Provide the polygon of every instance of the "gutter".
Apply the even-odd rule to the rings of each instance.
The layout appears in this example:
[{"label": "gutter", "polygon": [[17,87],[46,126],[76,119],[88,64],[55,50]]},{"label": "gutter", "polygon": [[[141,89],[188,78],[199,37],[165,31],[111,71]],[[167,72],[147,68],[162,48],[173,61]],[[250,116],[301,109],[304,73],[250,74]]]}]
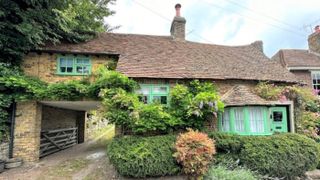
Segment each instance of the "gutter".
[{"label": "gutter", "polygon": [[13,158],[13,154],[14,140],[14,132],[15,124],[16,108],[16,103],[14,102],[13,101],[12,106],[11,120],[10,135],[9,151],[9,158]]}]

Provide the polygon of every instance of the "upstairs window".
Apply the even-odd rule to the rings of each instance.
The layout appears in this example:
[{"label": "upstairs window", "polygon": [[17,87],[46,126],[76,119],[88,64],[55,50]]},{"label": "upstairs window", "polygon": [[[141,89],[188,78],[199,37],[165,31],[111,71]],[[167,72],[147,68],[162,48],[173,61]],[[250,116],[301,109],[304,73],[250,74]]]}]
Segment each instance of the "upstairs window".
[{"label": "upstairs window", "polygon": [[166,105],[169,103],[169,85],[165,85],[149,84],[141,84],[140,87],[141,87],[139,91],[137,92],[140,96],[139,97],[141,101],[147,104],[154,102]]},{"label": "upstairs window", "polygon": [[57,67],[57,74],[66,75],[86,75],[91,74],[91,61],[89,58],[85,57],[76,57],[69,56],[71,57],[60,57],[58,58]]},{"label": "upstairs window", "polygon": [[312,82],[313,88],[315,92],[315,94],[320,95],[320,71],[313,71],[311,72],[312,78]]}]

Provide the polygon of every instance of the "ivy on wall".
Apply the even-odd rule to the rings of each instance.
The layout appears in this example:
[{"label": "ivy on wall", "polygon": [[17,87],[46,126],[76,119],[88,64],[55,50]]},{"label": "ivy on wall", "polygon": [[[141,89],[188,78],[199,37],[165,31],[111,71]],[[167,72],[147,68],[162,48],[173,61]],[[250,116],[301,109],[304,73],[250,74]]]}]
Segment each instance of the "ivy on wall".
[{"label": "ivy on wall", "polygon": [[316,139],[318,142],[320,139],[319,133],[320,123],[320,101],[318,98],[310,88],[297,86],[277,86],[273,84],[265,82],[261,82],[256,86],[255,91],[259,96],[267,100],[277,100],[284,101],[289,100],[293,101],[294,105],[295,127],[298,133],[308,135],[306,136]]}]

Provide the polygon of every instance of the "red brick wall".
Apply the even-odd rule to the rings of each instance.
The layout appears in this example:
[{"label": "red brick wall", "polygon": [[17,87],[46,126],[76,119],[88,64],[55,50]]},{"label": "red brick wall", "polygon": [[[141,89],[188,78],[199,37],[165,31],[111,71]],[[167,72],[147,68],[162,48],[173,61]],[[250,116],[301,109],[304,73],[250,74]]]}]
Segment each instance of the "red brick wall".
[{"label": "red brick wall", "polygon": [[308,70],[293,70],[295,71],[290,71],[296,76],[297,80],[298,80],[306,84],[308,87],[313,88],[312,85],[312,81],[311,72]]}]

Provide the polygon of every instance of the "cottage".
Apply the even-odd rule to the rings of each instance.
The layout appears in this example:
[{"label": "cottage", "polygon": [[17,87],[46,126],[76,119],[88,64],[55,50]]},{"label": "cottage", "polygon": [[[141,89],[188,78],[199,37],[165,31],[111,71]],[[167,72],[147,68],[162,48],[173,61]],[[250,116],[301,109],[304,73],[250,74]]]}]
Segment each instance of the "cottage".
[{"label": "cottage", "polygon": [[313,33],[308,37],[308,41],[309,49],[282,49],[277,52],[272,58],[274,60],[280,62],[281,65],[286,68],[295,75],[297,80],[305,84],[316,92],[320,96],[320,28],[318,24],[315,28]]},{"label": "cottage", "polygon": [[[268,81],[279,84],[296,84],[295,76],[289,72],[277,62],[270,60],[263,52],[263,46],[260,40],[248,45],[238,46],[226,46],[193,42],[185,40],[185,29],[186,19],[180,16],[180,5],[176,5],[176,15],[173,20],[170,31],[171,36],[159,36],[111,33],[101,33],[96,38],[84,43],[74,44],[63,43],[55,45],[49,45],[31,52],[24,57],[22,68],[27,75],[38,77],[43,80],[50,83],[67,80],[85,78],[94,72],[99,65],[106,65],[113,62],[117,63],[116,70],[140,82],[144,102],[148,103],[157,100],[164,104],[169,104],[169,91],[175,84],[196,79],[213,82],[217,86],[226,106],[225,111],[219,118],[219,130],[226,132],[232,132],[245,135],[269,135],[275,132],[294,132],[293,113],[293,103],[289,101],[284,103],[263,100],[252,92],[252,88],[260,81]],[[21,156],[27,161],[37,161],[41,155],[43,145],[40,140],[40,133],[44,131],[68,128],[77,128],[77,143],[84,142],[85,128],[84,124],[86,117],[86,111],[97,108],[99,102],[91,101],[72,102],[68,101],[44,101],[34,102],[22,102],[17,104],[14,146],[14,156]]]}]

